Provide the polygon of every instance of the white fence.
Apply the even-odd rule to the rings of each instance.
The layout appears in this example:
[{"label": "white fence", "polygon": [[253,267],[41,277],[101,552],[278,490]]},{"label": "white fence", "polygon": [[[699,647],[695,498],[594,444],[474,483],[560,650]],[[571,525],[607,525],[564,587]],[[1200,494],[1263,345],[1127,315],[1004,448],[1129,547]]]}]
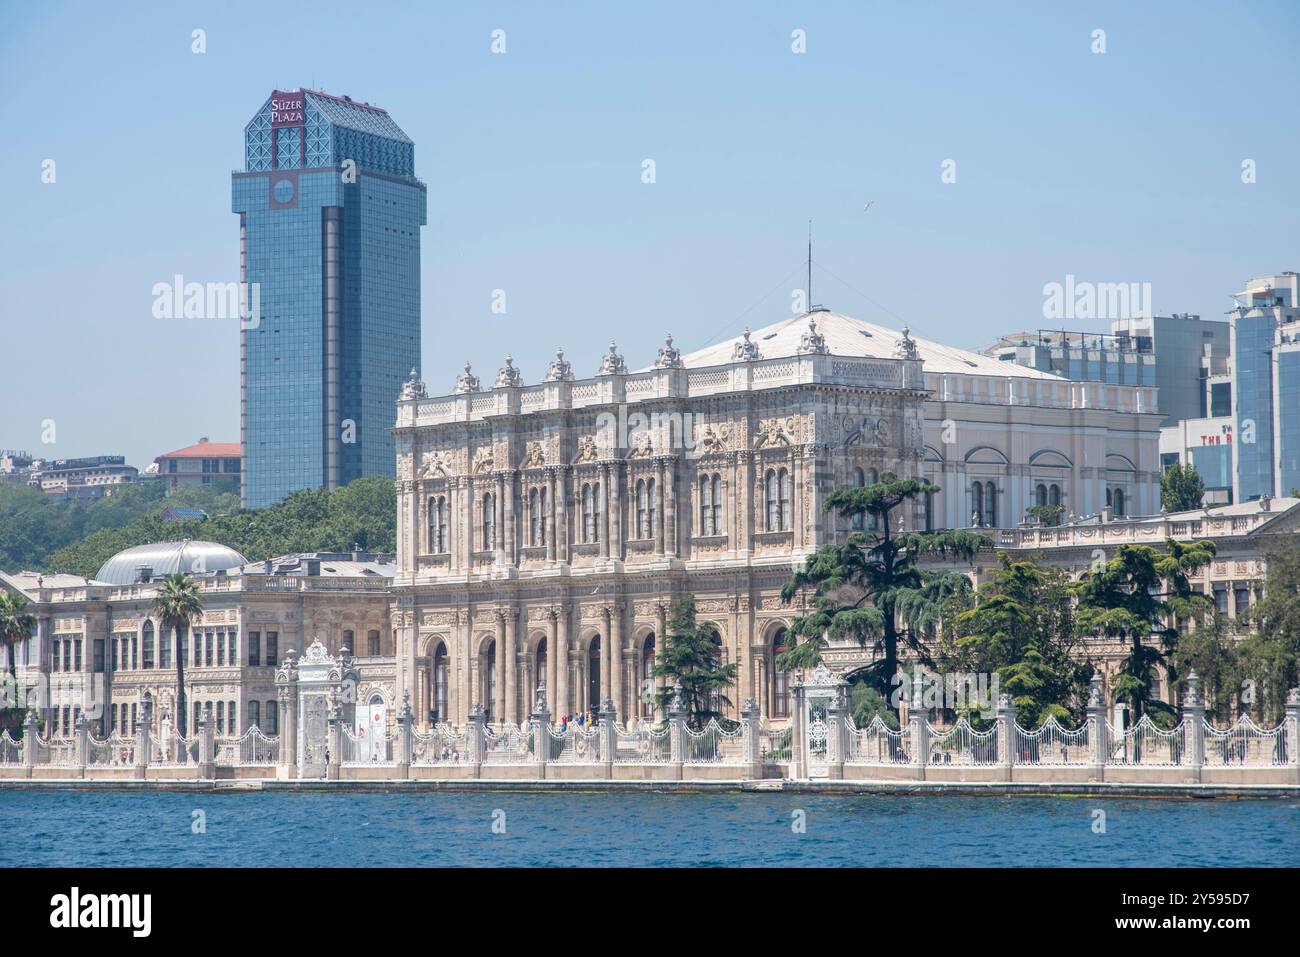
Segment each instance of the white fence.
[{"label": "white fence", "polygon": [[279,761],[279,736],[267,736],[255,724],[237,738],[221,739],[217,744],[215,763],[224,766],[273,765]]},{"label": "white fence", "polygon": [[469,762],[468,734],[464,728],[457,730],[454,726],[446,724],[435,725],[426,734],[412,728],[411,735],[412,745],[411,766],[455,765]]}]

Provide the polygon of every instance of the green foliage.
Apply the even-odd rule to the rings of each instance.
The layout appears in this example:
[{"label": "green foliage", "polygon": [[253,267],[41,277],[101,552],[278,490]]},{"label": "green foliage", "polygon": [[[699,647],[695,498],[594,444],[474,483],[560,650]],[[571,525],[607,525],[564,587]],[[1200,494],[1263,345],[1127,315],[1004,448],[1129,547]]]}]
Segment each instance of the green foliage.
[{"label": "green foliage", "polygon": [[897,668],[900,642],[929,663],[928,643],[933,640],[946,616],[968,600],[969,585],[964,576],[949,572],[922,573],[917,567],[918,560],[927,554],[971,559],[987,539],[966,530],[894,533],[892,513],[917,496],[939,491],[936,487],[917,479],[902,479],[886,471],[878,483],[864,487],[837,490],[827,497],[824,508],[850,521],[870,516],[877,531],[851,532],[843,542],[827,543],[805,561],[804,568],[782,587],[782,600],[788,603],[802,592],[808,595],[809,613],[795,618],[791,630],[799,643],[777,657],[776,667],[787,670],[815,665],[827,638],[851,638],[866,646],[869,642],[881,658],[862,673],[865,680],[882,696],[888,696]]},{"label": "green foliage", "polygon": [[1054,526],[1058,524],[1061,516],[1065,510],[1064,505],[1058,504],[1054,505],[1031,505],[1026,510],[1026,516],[1048,526]]},{"label": "green foliage", "polygon": [[739,665],[732,663],[724,666],[719,663],[719,645],[714,641],[715,630],[710,624],[697,624],[695,599],[693,594],[675,603],[672,616],[666,624],[666,634],[658,662],[651,670],[651,676],[665,679],[666,689],[660,693],[660,704],[666,709],[674,697],[673,686],[679,684],[688,726],[699,731],[713,718],[722,718],[722,707],[731,704],[724,690],[735,684]]},{"label": "green foliage", "polygon": [[17,688],[15,654],[16,645],[28,639],[36,627],[36,617],[29,611],[30,604],[24,595],[0,589],[0,643],[6,650],[6,674],[0,678],[0,728],[9,730],[12,738],[20,736],[16,731],[21,725],[25,711],[18,706],[16,697],[9,697]]},{"label": "green foliage", "polygon": [[1188,511],[1201,508],[1205,486],[1194,465],[1190,464],[1185,466],[1180,463],[1174,463],[1161,476],[1160,496],[1162,509],[1167,512]]},{"label": "green foliage", "polygon": [[103,530],[120,530],[141,519],[158,516],[169,505],[201,508],[211,516],[229,514],[239,509],[238,495],[211,489],[180,489],[165,498],[163,482],[143,482],[112,488],[111,493],[96,499],[58,499],[26,486],[0,485],[0,569],[10,572],[24,570],[52,570],[51,556],[56,552]]},{"label": "green foliage", "polygon": [[1169,539],[1163,552],[1146,545],[1121,545],[1115,557],[1100,568],[1090,571],[1073,589],[1078,600],[1076,619],[1083,634],[1116,638],[1127,641],[1130,649],[1111,687],[1117,699],[1130,701],[1136,718],[1149,711],[1155,717],[1171,714],[1172,708],[1152,696],[1156,664],[1174,665],[1168,658],[1180,635],[1170,619],[1201,619],[1212,606],[1212,598],[1192,591],[1187,577],[1213,559],[1216,547],[1209,541],[1185,543]]},{"label": "green foliage", "polygon": [[852,716],[856,727],[860,729],[867,727],[878,715],[886,726],[893,730],[899,730],[899,722],[885,697],[871,685],[863,681],[855,681],[851,684],[849,701]]},{"label": "green foliage", "polygon": [[395,551],[396,495],[393,480],[377,477],[357,480],[332,492],[321,489],[301,490],[267,509],[236,511],[227,515],[215,515],[204,521],[166,522],[154,515],[138,518],[118,528],[105,528],[50,555],[46,569],[91,577],[105,561],[122,549],[149,542],[189,538],[211,540],[234,548],[252,561],[292,552],[347,551],[355,544],[374,551]]},{"label": "green foliage", "polygon": [[1017,711],[1017,719],[1024,727],[1035,728],[1051,716],[1067,724],[1076,722],[1082,711],[1091,667],[1078,661],[1069,577],[1060,569],[1042,566],[1032,559],[1013,561],[1006,553],[999,553],[999,567],[993,578],[980,589],[978,604],[956,616],[955,627],[957,634],[952,670],[998,675],[999,692],[1012,695]]}]

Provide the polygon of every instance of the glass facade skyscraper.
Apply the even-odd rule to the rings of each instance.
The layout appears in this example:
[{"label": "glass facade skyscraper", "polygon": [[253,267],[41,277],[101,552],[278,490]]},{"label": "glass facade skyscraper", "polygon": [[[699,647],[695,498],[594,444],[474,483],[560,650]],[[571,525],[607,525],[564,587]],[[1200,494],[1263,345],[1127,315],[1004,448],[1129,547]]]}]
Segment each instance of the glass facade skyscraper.
[{"label": "glass facade skyscraper", "polygon": [[394,475],[395,449],[389,434],[401,385],[420,357],[420,227],[426,223],[426,187],[414,176],[414,144],[383,109],[344,98],[306,89],[272,93],[245,128],[245,170],[232,174],[232,210],[239,216],[241,276],[258,308],[241,330],[241,437],[243,448],[244,504],[252,509],[272,505],[294,490],[323,486],[332,489],[362,476]]}]

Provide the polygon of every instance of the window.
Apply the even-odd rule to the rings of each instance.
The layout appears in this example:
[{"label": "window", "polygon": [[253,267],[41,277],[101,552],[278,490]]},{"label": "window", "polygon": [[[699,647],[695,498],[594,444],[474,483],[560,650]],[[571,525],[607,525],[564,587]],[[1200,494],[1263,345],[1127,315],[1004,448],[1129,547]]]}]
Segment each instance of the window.
[{"label": "window", "polygon": [[178,655],[182,662],[188,661],[189,645],[189,635],[182,628],[178,633],[179,646]]},{"label": "window", "polygon": [[767,531],[785,531],[790,529],[790,479],[788,471],[784,468],[767,470],[765,481]]},{"label": "window", "polygon": [[248,662],[249,666],[256,667],[260,666],[260,632],[249,632],[247,641],[248,649]]},{"label": "window", "polygon": [[1249,597],[1249,589],[1243,586],[1234,587],[1234,602],[1235,612],[1238,617],[1244,616],[1248,611],[1250,602]]},{"label": "window", "polygon": [[495,503],[493,493],[485,493],[482,498],[482,550],[489,550],[496,547]]},{"label": "window", "polygon": [[154,629],[152,621],[146,620],[143,626],[143,667],[151,670],[154,666],[154,650],[155,640]]},{"label": "window", "polygon": [[225,701],[218,701],[216,704],[216,730],[217,734],[225,734]]},{"label": "window", "polygon": [[248,720],[249,726],[261,726],[260,715],[260,702],[253,700],[248,702]]},{"label": "window", "polygon": [[204,664],[210,667],[214,662],[214,649],[215,641],[213,632],[203,632],[204,659]]},{"label": "window", "polygon": [[548,533],[547,524],[548,512],[547,493],[545,488],[533,487],[529,493],[530,537],[530,546],[546,546]]},{"label": "window", "polygon": [[227,710],[229,729],[231,736],[239,734],[237,714],[237,706],[235,701],[232,700],[227,702]]},{"label": "window", "polygon": [[435,723],[448,720],[448,660],[446,646],[440,642],[434,657],[433,680],[433,713],[429,717]]},{"label": "window", "polygon": [[600,531],[601,521],[600,504],[601,490],[600,483],[585,483],[582,488],[581,498],[582,516],[582,542],[587,543],[600,542]]},{"label": "window", "polygon": [[266,727],[263,731],[270,736],[278,733],[278,715],[277,704],[275,700],[269,700],[265,702],[265,713]]},{"label": "window", "polygon": [[700,497],[700,533],[704,536],[714,536],[723,534],[721,519],[721,474],[703,474],[699,479]]},{"label": "window", "polygon": [[998,528],[997,503],[997,490],[995,485],[992,481],[984,482],[984,526]]},{"label": "window", "polygon": [[1113,513],[1115,517],[1124,517],[1126,513],[1125,508],[1126,507],[1125,494],[1123,490],[1119,488],[1114,488],[1111,503]]},{"label": "window", "polygon": [[637,509],[637,538],[642,539],[650,539],[656,535],[657,521],[656,482],[652,479],[637,481],[636,489]]},{"label": "window", "polygon": [[72,641],[74,658],[73,670],[79,674],[82,670],[82,639],[78,638]]},{"label": "window", "polygon": [[431,553],[440,554],[448,552],[448,509],[445,496],[439,496],[429,499],[429,548]]},{"label": "window", "polygon": [[1226,588],[1219,587],[1215,587],[1214,592],[1214,599],[1216,611],[1222,615],[1228,614],[1228,596]]},{"label": "window", "polygon": [[[138,637],[133,635],[130,640],[131,650],[131,666],[132,670],[139,670],[139,641]],[[65,671],[67,664],[65,658]]]},{"label": "window", "polygon": [[376,657],[380,655],[380,636],[379,631],[375,630],[368,631],[367,642],[367,652],[369,656]]},{"label": "window", "polygon": [[[867,516],[867,526],[870,531],[880,531],[880,516],[876,514],[871,514]],[[867,485],[873,486],[879,483],[879,474],[876,469],[871,469],[867,477]]]},{"label": "window", "polygon": [[1049,489],[1048,504],[1055,507],[1061,505],[1062,497],[1060,486],[1054,483]]},{"label": "window", "polygon": [[777,656],[786,651],[788,647],[786,643],[788,632],[784,629],[780,629],[774,637],[772,645],[772,665],[771,716],[775,718],[780,717],[789,717],[790,711],[789,678],[788,672],[778,668],[776,662]]},{"label": "window", "polygon": [[160,631],[158,644],[159,646],[159,667],[162,669],[169,669],[172,665],[172,637],[175,633],[175,629],[172,629],[172,635],[168,635]]},{"label": "window", "polygon": [[273,667],[277,664],[277,654],[278,632],[266,632],[266,654],[265,665]]},{"label": "window", "polygon": [[[655,665],[655,655],[656,641],[654,633],[646,637],[642,650],[642,675],[644,686],[653,689],[655,680],[651,674]],[[654,715],[655,701],[653,694],[642,694],[640,709],[641,717],[647,719],[652,719]]]},{"label": "window", "polygon": [[115,638],[110,639],[111,651],[111,668],[115,673],[119,668],[119,640]]},{"label": "window", "polygon": [[346,648],[351,652],[355,651],[356,647],[354,643],[354,634],[352,630],[344,630],[343,633],[342,647]]},{"label": "window", "polygon": [[[859,468],[854,468],[853,481],[854,487],[860,488],[865,487],[866,483],[865,473]],[[851,531],[861,531],[865,528],[864,521],[864,516],[861,514],[855,514],[851,520]]]},{"label": "window", "polygon": [[1046,486],[1040,482],[1036,487],[1035,492],[1035,504],[1040,507],[1045,507],[1048,503],[1048,495]]},{"label": "window", "polygon": [[105,658],[104,639],[95,639],[93,642],[93,669],[94,673],[104,673]]},{"label": "window", "polygon": [[971,487],[972,505],[971,524],[976,527],[980,526],[983,513],[983,483],[978,481],[974,481]]}]

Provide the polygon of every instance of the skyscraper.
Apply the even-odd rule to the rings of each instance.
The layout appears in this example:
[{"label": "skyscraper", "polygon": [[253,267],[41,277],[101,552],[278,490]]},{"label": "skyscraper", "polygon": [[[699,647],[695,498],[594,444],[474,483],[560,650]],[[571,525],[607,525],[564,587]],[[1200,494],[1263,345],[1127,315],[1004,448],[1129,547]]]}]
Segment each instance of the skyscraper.
[{"label": "skyscraper", "polygon": [[390,434],[396,398],[408,371],[420,363],[420,227],[426,223],[426,186],[414,176],[414,144],[383,109],[348,98],[302,89],[272,93],[245,128],[245,170],[232,173],[232,209],[240,218],[241,281],[256,289],[248,298],[260,308],[243,322],[240,339],[243,499],[246,507],[262,508],[301,488],[335,488],[361,476],[394,474],[395,450]]}]

